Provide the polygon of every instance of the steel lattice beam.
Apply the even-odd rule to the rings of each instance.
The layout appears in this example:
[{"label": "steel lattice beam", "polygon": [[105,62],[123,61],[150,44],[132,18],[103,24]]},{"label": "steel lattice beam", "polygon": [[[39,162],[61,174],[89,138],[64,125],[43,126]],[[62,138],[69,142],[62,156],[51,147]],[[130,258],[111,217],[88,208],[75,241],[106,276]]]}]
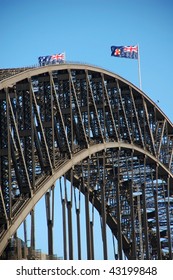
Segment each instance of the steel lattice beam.
[{"label": "steel lattice beam", "polygon": [[[48,191],[62,175],[85,196],[86,220],[86,227],[88,259],[94,259],[93,223],[90,219],[89,202],[97,209],[100,214],[102,231],[104,259],[107,259],[107,245],[106,226],[107,224],[118,241],[118,258],[122,260],[122,252],[130,259],[153,259],[172,258],[173,226],[173,125],[158,107],[139,89],[115,74],[102,69],[85,65],[63,64],[31,69],[5,79],[0,82],[0,228],[0,253],[1,255],[8,241],[28,214],[33,210],[35,205],[44,194],[46,194],[47,215],[49,240],[49,253],[53,254],[52,241],[52,233],[53,221],[50,216],[50,195]],[[64,240],[64,258],[67,259],[67,237],[69,248],[69,258],[73,259],[72,198],[67,201],[62,195],[62,201]],[[81,260],[80,219],[80,208],[76,207],[78,235],[78,255]],[[66,219],[68,223],[68,237],[66,233]],[[67,218],[65,212],[67,206]]]}]

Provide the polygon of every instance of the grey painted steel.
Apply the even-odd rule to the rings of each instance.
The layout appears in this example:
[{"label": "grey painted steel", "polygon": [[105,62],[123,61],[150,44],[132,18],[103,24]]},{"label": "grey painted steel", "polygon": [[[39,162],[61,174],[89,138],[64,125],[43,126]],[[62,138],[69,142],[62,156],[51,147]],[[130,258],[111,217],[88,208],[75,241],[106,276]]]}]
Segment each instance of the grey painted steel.
[{"label": "grey painted steel", "polygon": [[[39,189],[32,198],[31,200],[27,201],[27,202],[22,209],[22,210],[16,217],[13,223],[9,228],[1,240],[0,255],[7,244],[10,237],[15,233],[17,229],[34,207],[41,198],[51,187],[57,180],[59,178],[65,174],[69,170],[84,159],[97,152],[108,149],[109,148],[125,148],[131,150],[135,150],[139,152],[148,156],[153,162],[157,162],[157,159],[147,152],[139,148],[129,144],[123,143],[110,142],[110,143],[99,144],[92,146],[89,148],[75,155],[72,159],[68,161],[60,167],[60,169],[55,172],[52,176],[49,176]],[[173,181],[173,176],[161,163],[161,166],[162,170],[170,174],[170,176]]]},{"label": "grey painted steel", "polygon": [[150,99],[146,94],[134,85],[127,80],[116,74],[115,73],[96,66],[84,64],[76,64],[71,63],[71,64],[50,65],[48,65],[47,66],[30,69],[15,75],[1,81],[0,84],[0,90],[4,88],[7,88],[12,86],[19,81],[26,79],[29,79],[30,77],[45,73],[50,73],[55,70],[60,70],[73,69],[84,70],[82,69],[93,71],[114,77],[135,89],[147,99],[153,106],[157,107],[157,108],[167,121],[172,125],[172,123],[164,113],[157,105],[157,104]]},{"label": "grey painted steel", "polygon": [[[103,256],[106,260],[108,256],[107,245],[106,223],[110,228],[113,234],[118,240],[118,258],[122,259],[124,254],[128,259],[158,259],[167,258],[172,259],[173,225],[172,211],[173,181],[173,125],[156,104],[145,94],[129,82],[109,71],[89,65],[71,64],[60,64],[30,69],[0,81],[0,175],[0,256],[10,238],[29,213],[34,214],[34,207],[44,194],[46,194],[49,254],[53,256],[53,219],[50,214],[50,198],[48,192],[58,179],[64,176],[64,183],[68,179],[71,183],[71,194],[69,198],[65,197],[61,194],[64,240],[64,259],[73,259],[73,244],[72,191],[74,185],[85,195],[86,217],[86,224],[88,259],[93,259],[94,255],[93,223],[90,219],[89,206],[89,200],[100,213],[103,244]],[[80,217],[80,208],[76,208],[78,239],[78,257],[81,258]],[[33,215],[31,231],[32,247],[35,247],[34,217]],[[66,217],[68,222],[68,236],[67,234]]]}]

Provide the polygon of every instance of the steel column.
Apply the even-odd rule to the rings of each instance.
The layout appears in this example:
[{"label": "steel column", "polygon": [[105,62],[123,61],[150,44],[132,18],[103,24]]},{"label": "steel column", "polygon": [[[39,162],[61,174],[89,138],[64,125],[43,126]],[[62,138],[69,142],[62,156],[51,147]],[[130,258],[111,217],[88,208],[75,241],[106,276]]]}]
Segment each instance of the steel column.
[{"label": "steel column", "polygon": [[[45,196],[46,210],[47,221],[48,237],[48,252],[50,256],[53,256],[53,233],[54,217],[54,186],[52,189],[47,192]],[[52,204],[51,202],[50,200],[52,200]],[[52,193],[52,198],[51,196]]]},{"label": "steel column", "polygon": [[[120,190],[120,150],[118,150],[118,167],[115,171],[115,166],[113,169],[115,183],[115,185],[117,181],[116,191],[116,200],[117,216],[118,234],[118,239],[117,237],[118,245],[118,259],[122,260],[123,259],[122,250],[123,252],[122,235],[121,218],[121,207]],[[117,177],[117,180],[116,179]]]}]

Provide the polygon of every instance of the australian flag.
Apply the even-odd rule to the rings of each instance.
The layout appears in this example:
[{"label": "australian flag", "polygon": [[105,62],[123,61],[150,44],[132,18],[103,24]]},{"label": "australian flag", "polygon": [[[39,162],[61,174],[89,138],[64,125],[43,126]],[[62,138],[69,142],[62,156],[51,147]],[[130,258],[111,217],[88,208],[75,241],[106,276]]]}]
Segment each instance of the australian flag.
[{"label": "australian flag", "polygon": [[65,61],[65,53],[61,53],[53,55],[49,56],[51,55],[47,56],[40,56],[38,59],[39,65],[42,66],[48,65],[51,64],[61,63]]},{"label": "australian flag", "polygon": [[120,57],[135,59],[138,59],[138,46],[111,46],[111,56]]}]

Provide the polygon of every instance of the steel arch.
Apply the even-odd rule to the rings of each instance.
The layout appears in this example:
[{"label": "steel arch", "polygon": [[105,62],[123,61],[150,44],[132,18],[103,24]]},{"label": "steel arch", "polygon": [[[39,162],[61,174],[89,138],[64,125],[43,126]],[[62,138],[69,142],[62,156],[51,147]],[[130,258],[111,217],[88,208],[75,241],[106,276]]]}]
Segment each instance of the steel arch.
[{"label": "steel arch", "polygon": [[[124,251],[128,258],[139,259],[153,259],[172,258],[172,239],[173,235],[172,204],[173,154],[173,128],[172,124],[159,108],[142,92],[130,83],[110,72],[93,66],[74,64],[64,64],[32,69],[3,80],[0,84],[0,125],[1,129],[0,150],[1,161],[0,166],[1,177],[0,202],[0,247],[2,252],[9,238],[15,231],[40,198],[57,179],[65,174],[70,178],[68,171],[73,170],[73,182],[95,206],[101,215],[103,226],[104,257],[107,258],[106,245],[106,232],[104,227],[107,223],[118,240],[119,258],[122,259],[122,251]],[[90,259],[91,252],[87,252]]]}]

